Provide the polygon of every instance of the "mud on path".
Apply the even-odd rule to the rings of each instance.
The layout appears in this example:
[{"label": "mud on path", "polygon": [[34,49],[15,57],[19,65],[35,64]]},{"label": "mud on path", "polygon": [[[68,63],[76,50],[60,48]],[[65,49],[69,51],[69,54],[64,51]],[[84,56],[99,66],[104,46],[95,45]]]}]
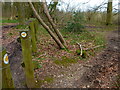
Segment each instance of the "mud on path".
[{"label": "mud on path", "polygon": [[41,87],[54,88],[115,88],[114,84],[116,80],[116,76],[118,75],[118,56],[120,56],[120,53],[118,45],[120,44],[119,40],[118,39],[118,31],[113,31],[109,33],[108,34],[107,39],[108,43],[107,44],[107,48],[98,54],[97,55],[86,62],[84,63],[80,63],[74,64],[67,68],[63,68],[59,70],[62,72],[62,73],[56,76],[56,80],[52,84],[48,85],[44,85]]}]

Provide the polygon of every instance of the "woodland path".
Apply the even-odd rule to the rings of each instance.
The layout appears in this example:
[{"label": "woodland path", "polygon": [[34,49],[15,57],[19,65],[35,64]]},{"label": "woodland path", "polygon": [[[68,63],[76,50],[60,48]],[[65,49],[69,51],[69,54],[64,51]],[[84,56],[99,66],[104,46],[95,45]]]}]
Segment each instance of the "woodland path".
[{"label": "woodland path", "polygon": [[[95,57],[91,58],[84,63],[79,63],[73,64],[69,67],[65,68],[63,67],[60,69],[59,69],[62,73],[59,74],[55,76],[55,79],[53,83],[49,84],[45,84],[40,87],[49,88],[90,88],[95,88],[99,87],[102,88],[115,87],[113,86],[112,85],[114,80],[115,82],[115,78],[118,74],[118,56],[120,56],[120,52],[119,47],[118,47],[120,43],[118,37],[118,31],[110,31],[107,36],[107,42],[108,40],[107,47],[107,48],[102,51],[103,52],[98,53]],[[21,51],[21,47],[19,43],[15,40],[10,43],[6,45],[5,45],[7,50],[9,53],[9,57],[11,66],[12,74],[15,83],[15,87],[18,88],[25,88],[25,78],[22,66],[21,65],[22,59],[21,61],[22,56]],[[49,73],[52,73],[55,74],[52,72],[56,70],[54,69],[53,70],[53,71],[49,71]],[[2,38],[3,40],[5,39],[4,36],[5,37],[3,33],[3,35],[4,37]],[[55,69],[58,70],[57,68]],[[48,68],[50,68],[49,66]]]},{"label": "woodland path", "polygon": [[53,88],[114,88],[114,82],[118,73],[118,64],[119,64],[118,60],[118,56],[120,56],[120,51],[118,46],[120,45],[120,42],[118,38],[118,31],[113,31],[109,33],[107,37],[108,42],[107,44],[107,48],[98,54],[94,57],[87,61],[86,63],[82,64],[78,64],[78,63],[71,66],[67,68],[66,69],[64,74],[59,75],[54,83],[46,87]]}]

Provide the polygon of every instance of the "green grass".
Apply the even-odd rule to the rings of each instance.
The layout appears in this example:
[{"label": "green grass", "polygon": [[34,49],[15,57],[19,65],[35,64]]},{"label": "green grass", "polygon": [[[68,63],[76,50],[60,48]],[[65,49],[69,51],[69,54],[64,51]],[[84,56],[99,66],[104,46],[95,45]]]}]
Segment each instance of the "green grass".
[{"label": "green grass", "polygon": [[[118,25],[116,24],[108,25],[108,26],[104,23],[94,22],[90,22],[92,23],[86,23],[89,24],[91,26],[95,26],[97,28],[86,28],[89,32],[89,30],[100,31],[114,31],[117,26],[118,28]],[[118,30],[118,29],[117,28],[117,30]]]},{"label": "green grass", "polygon": [[[66,41],[70,41],[70,43],[68,44],[75,45],[76,45],[76,41],[77,42],[83,45],[83,43],[86,47],[84,48],[89,48],[87,44],[87,43],[91,43],[92,44],[91,48],[97,46],[102,45],[104,46],[101,46],[98,48],[93,49],[93,51],[91,50],[86,51],[87,56],[86,54],[85,57],[80,57],[82,56],[78,55],[79,59],[77,57],[77,60],[70,57],[71,58],[64,57],[63,56],[61,60],[57,60],[57,59],[56,57],[55,61],[53,61],[55,64],[64,66],[68,66],[72,63],[76,63],[77,61],[78,60],[82,58],[82,59],[86,59],[90,57],[88,56],[94,56],[95,54],[95,53],[99,52],[105,48],[106,44],[106,39],[105,35],[106,37],[106,32],[103,31],[108,31],[109,29],[111,30],[115,29],[116,26],[115,26],[111,29],[110,29],[111,27],[112,26],[108,27],[107,27],[103,29],[103,28],[94,28],[93,27],[94,31],[90,31],[88,30],[92,28],[85,28],[83,32],[68,32],[64,30],[60,30],[60,31],[65,38]],[[38,36],[43,37],[47,37],[49,34],[48,33],[43,27],[39,26],[39,29]],[[76,52],[76,56],[78,53],[80,52]],[[98,26],[100,27],[102,25]]]},{"label": "green grass", "polygon": [[[14,20],[7,19],[3,18],[5,19],[0,20],[0,23],[19,23],[19,20],[12,19]],[[36,20],[34,18],[30,18],[29,20]]]},{"label": "green grass", "polygon": [[102,32],[90,31],[86,29],[85,28],[84,32],[78,33],[70,33],[63,30],[62,31],[63,36],[68,37],[64,39],[69,40],[70,40],[70,44],[74,44],[72,45],[76,44],[76,42],[82,43],[89,42],[95,42],[92,44],[97,45],[101,45],[106,43],[105,40],[106,42],[105,37],[105,32]]},{"label": "green grass", "polygon": [[78,60],[77,59],[69,58],[68,58],[64,56],[63,55],[62,60],[57,60],[53,61],[55,64],[65,66],[66,67],[73,63],[77,63]]},{"label": "green grass", "polygon": [[70,40],[71,45],[72,44],[76,44],[76,42],[80,42],[78,43],[84,42],[88,42],[94,40],[95,35],[88,31],[83,32],[79,33],[71,33],[62,31],[63,35],[63,36],[68,37],[64,39],[69,40]]},{"label": "green grass", "polygon": [[114,87],[112,88],[120,88],[120,75],[117,75],[116,77],[116,81],[114,81],[112,86]]},{"label": "green grass", "polygon": [[29,26],[27,25],[18,25],[14,28],[19,29],[29,29]]},{"label": "green grass", "polygon": [[[106,44],[105,33],[106,32],[102,32],[90,31],[86,29],[85,30],[84,32],[79,32],[81,33],[75,32],[76,33],[69,32],[62,30],[60,30],[60,31],[65,38],[67,42],[69,39],[70,43],[68,44],[75,45],[76,45],[76,41],[77,42],[81,44],[86,43],[86,44],[88,43],[92,43],[93,47],[99,45],[104,45],[102,46],[93,50],[96,52],[101,50],[106,47],[104,46]],[[69,58],[63,57],[62,56],[62,60],[55,60],[54,62],[55,64],[64,66],[68,66],[72,63],[76,63],[77,61],[77,60]],[[45,36],[49,35],[46,30],[42,27],[40,27],[39,30],[39,35],[41,34]],[[91,51],[86,51],[86,54],[88,54],[92,56],[93,56],[96,54],[90,50]],[[90,56],[85,55],[85,57],[83,56],[84,57],[79,56],[78,54],[80,60],[82,58],[82,59],[86,59]],[[76,52],[77,54],[79,53],[77,52]],[[88,48],[87,46],[86,48]]]},{"label": "green grass", "polygon": [[10,33],[7,34],[10,36],[12,36],[14,34],[10,32]]},{"label": "green grass", "polygon": [[43,68],[42,67],[42,65],[37,62],[39,61],[33,61],[34,70],[35,69]]},{"label": "green grass", "polygon": [[20,21],[16,20],[11,20],[3,19],[5,20],[0,20],[0,23],[18,23]]},{"label": "green grass", "polygon": [[[87,42],[93,42],[94,40],[94,44],[97,45],[101,45],[107,43],[105,41],[104,32],[98,32],[100,33],[96,32],[88,32],[90,31],[85,29],[84,32],[78,33],[79,32],[74,33],[65,31],[64,30],[60,30],[60,31],[65,38],[66,36],[65,40],[67,40],[65,41],[70,40],[70,44],[74,45],[75,43],[76,45],[76,42],[82,43]],[[40,34],[44,35],[48,35],[46,36],[50,35],[48,33],[43,27],[39,26],[39,30],[38,35],[42,35]]]},{"label": "green grass", "polygon": [[44,29],[40,24],[39,26],[38,30],[39,28],[38,35],[42,34],[43,35],[48,35],[48,33],[46,29]]},{"label": "green grass", "polygon": [[[70,44],[75,45],[76,45],[76,41],[77,42],[81,44],[86,46],[86,48],[91,48],[97,46],[101,46],[92,50],[88,50],[84,52],[83,50],[83,56],[80,56],[80,50],[76,50],[76,55],[78,55],[79,59],[82,60],[86,60],[91,56],[95,56],[97,52],[99,52],[105,48],[106,44],[106,38],[105,37],[106,33],[104,32],[90,31],[86,29],[84,30],[86,31],[79,33],[71,33],[64,31],[62,31],[62,33],[66,38],[67,36],[66,41],[69,40],[70,40]],[[91,43],[93,45],[90,47],[88,47],[87,43]]]},{"label": "green grass", "polygon": [[104,45],[106,43],[105,39],[101,36],[102,37],[99,36],[95,38],[95,45]]},{"label": "green grass", "polygon": [[52,77],[45,77],[43,81],[44,82],[50,83],[53,82],[54,78]]}]

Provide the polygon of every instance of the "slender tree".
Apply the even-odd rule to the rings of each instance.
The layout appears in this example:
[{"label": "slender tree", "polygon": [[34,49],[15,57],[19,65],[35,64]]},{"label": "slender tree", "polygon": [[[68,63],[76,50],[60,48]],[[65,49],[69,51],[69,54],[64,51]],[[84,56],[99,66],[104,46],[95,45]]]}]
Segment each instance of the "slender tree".
[{"label": "slender tree", "polygon": [[5,2],[3,3],[2,4],[2,10],[3,12],[2,13],[3,17],[8,17],[8,19],[10,19],[11,13],[11,2]]},{"label": "slender tree", "polygon": [[66,47],[66,43],[62,35],[57,28],[54,22],[53,21],[52,17],[50,16],[49,11],[47,5],[46,0],[45,1],[44,3],[43,1],[43,5],[44,11],[48,19],[54,30],[58,37],[62,44],[63,43]]},{"label": "slender tree", "polygon": [[54,34],[50,29],[49,26],[48,27],[42,19],[40,15],[38,14],[33,5],[30,1],[29,4],[33,11],[36,17],[44,28],[48,31],[48,32],[58,45],[60,48],[66,48],[64,46]]},{"label": "slender tree", "polygon": [[18,15],[17,14],[19,22],[19,23],[24,24],[25,18],[24,3],[22,2],[15,2],[15,5],[17,9]]},{"label": "slender tree", "polygon": [[107,16],[106,21],[106,25],[108,25],[112,24],[112,0],[108,0],[107,9]]}]

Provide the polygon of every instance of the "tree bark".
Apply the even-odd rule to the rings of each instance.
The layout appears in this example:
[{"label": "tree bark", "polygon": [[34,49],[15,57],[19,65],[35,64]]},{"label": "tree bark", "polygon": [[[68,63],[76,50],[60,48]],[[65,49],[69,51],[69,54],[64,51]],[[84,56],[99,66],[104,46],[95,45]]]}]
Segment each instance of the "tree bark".
[{"label": "tree bark", "polygon": [[46,25],[40,16],[35,9],[32,3],[30,1],[29,4],[33,11],[36,17],[44,28],[48,31],[48,32],[58,45],[60,48],[65,48],[61,42],[60,42],[58,38],[57,40],[57,38],[47,25]]},{"label": "tree bark", "polygon": [[106,21],[106,25],[108,25],[112,24],[112,0],[108,0],[107,9],[107,16]]},{"label": "tree bark", "polygon": [[21,2],[15,2],[15,6],[17,7],[18,17],[18,19],[20,24],[24,24],[25,20],[25,15],[24,17],[25,14],[23,6],[25,4]]},{"label": "tree bark", "polygon": [[65,48],[67,46],[65,41],[63,37],[59,31],[56,27],[56,26],[53,21],[52,17],[50,16],[48,8],[46,2],[46,0],[45,1],[44,3],[43,1],[43,5],[44,11],[48,19],[48,20],[52,26],[55,32],[62,44],[64,44]]}]

